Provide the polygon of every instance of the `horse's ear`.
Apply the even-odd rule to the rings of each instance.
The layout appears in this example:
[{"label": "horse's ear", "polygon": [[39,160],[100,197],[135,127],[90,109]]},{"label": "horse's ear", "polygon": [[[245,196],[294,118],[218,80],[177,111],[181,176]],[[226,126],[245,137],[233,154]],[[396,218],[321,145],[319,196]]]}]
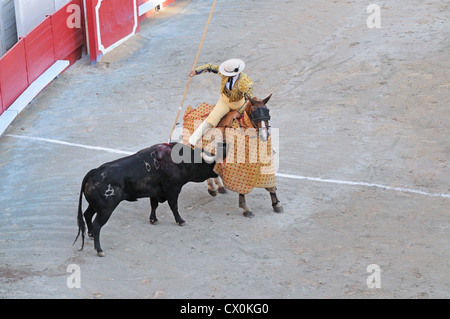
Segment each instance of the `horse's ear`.
[{"label": "horse's ear", "polygon": [[253,104],[254,106],[254,102],[250,96],[248,96],[248,99],[252,106]]},{"label": "horse's ear", "polygon": [[268,104],[267,103],[270,99],[272,95],[271,93],[270,95],[263,100],[264,104]]}]

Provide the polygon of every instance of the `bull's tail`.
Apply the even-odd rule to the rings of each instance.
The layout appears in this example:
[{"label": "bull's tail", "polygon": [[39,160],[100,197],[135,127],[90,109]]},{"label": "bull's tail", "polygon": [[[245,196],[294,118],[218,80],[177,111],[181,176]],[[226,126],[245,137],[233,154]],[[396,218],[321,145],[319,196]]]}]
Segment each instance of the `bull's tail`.
[{"label": "bull's tail", "polygon": [[74,244],[78,239],[81,233],[82,239],[82,245],[80,251],[83,250],[84,246],[85,234],[85,227],[86,229],[85,223],[83,218],[82,205],[82,198],[84,193],[84,189],[89,175],[89,172],[84,178],[82,182],[80,193],[78,211],[77,219],[78,229],[78,233],[73,243]]}]

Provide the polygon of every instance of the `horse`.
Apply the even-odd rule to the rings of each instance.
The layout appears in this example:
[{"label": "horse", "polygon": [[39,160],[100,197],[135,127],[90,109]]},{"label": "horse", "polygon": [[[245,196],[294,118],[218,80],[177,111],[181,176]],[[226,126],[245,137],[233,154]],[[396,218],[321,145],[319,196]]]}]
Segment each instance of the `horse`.
[{"label": "horse", "polygon": [[[256,129],[259,139],[266,142],[270,136],[270,126],[269,122],[270,118],[270,112],[266,105],[272,95],[272,94],[262,100],[255,98],[248,98],[248,101],[244,108],[244,111],[250,120],[254,129]],[[217,196],[217,191],[222,194],[226,193],[226,190],[219,176],[215,178],[210,178],[207,180],[208,192],[211,196]],[[242,115],[236,111],[232,111],[225,115],[217,126],[224,133],[227,128],[231,128],[234,120],[238,120]],[[277,196],[276,190],[277,190],[276,186],[264,188],[269,192],[273,209],[277,213],[283,213],[283,207]],[[250,218],[254,217],[254,213],[250,209],[246,203],[245,194],[239,193],[239,207],[242,208],[244,216]]]}]

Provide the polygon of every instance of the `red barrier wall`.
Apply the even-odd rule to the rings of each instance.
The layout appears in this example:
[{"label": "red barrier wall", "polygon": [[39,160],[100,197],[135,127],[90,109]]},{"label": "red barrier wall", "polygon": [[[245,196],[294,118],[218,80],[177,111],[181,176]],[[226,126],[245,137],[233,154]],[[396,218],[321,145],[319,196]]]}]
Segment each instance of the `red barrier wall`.
[{"label": "red barrier wall", "polygon": [[86,8],[87,31],[89,36],[89,51],[91,58],[91,64],[95,64],[102,56],[123,40],[133,35],[138,31],[139,25],[139,17],[137,11],[136,0],[85,0]]},{"label": "red barrier wall", "polygon": [[[65,7],[51,15],[53,35],[53,43],[55,56],[55,60],[69,60],[71,65],[82,56],[82,47],[85,43],[83,5],[82,0],[76,0],[71,2]],[[67,20],[70,13],[67,13],[67,6],[72,4],[76,4],[80,6],[81,12],[81,29],[67,27]]]},{"label": "red barrier wall", "polygon": [[[0,59],[0,115],[38,78],[55,62],[59,60],[69,60],[71,65],[82,56],[83,46],[86,42],[85,29],[89,31],[89,46],[91,58],[91,63],[95,63],[103,54],[129,36],[139,31],[139,23],[156,11],[151,10],[141,16],[137,13],[139,6],[149,0],[102,0],[98,12],[100,19],[100,38],[98,37],[97,28],[96,7],[100,0],[84,0],[86,5],[85,13],[83,0],[73,0],[56,12],[49,16],[39,25],[23,38]],[[74,12],[67,7],[75,5],[80,10],[81,28],[68,28],[68,19],[73,19]],[[165,7],[176,0],[165,0],[160,7]],[[88,24],[84,26],[85,16]]]},{"label": "red barrier wall", "polygon": [[82,0],[73,0],[58,11],[48,17],[39,25],[35,28],[23,38],[0,59],[0,115],[26,90],[28,86],[47,70],[52,64],[58,60],[69,60],[71,65],[82,56],[82,47],[85,42],[84,39],[83,27],[79,28],[68,28],[67,21],[74,12],[67,12],[67,7],[72,4],[78,5],[82,10]]},{"label": "red barrier wall", "polygon": [[25,43],[26,61],[27,65],[28,81],[30,84],[34,81],[55,62],[53,47],[53,38],[51,18],[47,17],[44,21],[30,32],[24,39]]},{"label": "red barrier wall", "polygon": [[[103,55],[139,31],[139,22],[153,14],[153,9],[139,17],[139,6],[149,1],[147,0],[84,0],[86,7],[86,11],[87,31],[89,40],[88,44],[91,64],[95,64]],[[162,8],[174,2],[176,0],[166,0],[161,3]]]},{"label": "red barrier wall", "polygon": [[7,109],[14,101],[29,85],[28,81],[25,50],[25,42],[23,38],[11,48],[0,60],[0,82],[2,98],[2,108],[1,113]]}]

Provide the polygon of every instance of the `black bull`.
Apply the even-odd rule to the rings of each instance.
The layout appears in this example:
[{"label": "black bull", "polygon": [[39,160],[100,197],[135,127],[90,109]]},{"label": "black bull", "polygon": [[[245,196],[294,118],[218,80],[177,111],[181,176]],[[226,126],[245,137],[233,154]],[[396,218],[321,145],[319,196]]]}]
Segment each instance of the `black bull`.
[{"label": "black bull", "polygon": [[[82,199],[83,193],[89,205],[83,215],[87,225],[88,235],[94,238],[94,246],[99,256],[104,256],[100,243],[100,231],[121,201],[135,201],[139,198],[149,197],[151,205],[150,223],[157,223],[156,212],[158,204],[167,201],[176,221],[180,226],[185,224],[178,211],[178,197],[183,186],[189,182],[202,182],[212,177],[217,177],[213,170],[214,163],[208,163],[201,159],[199,148],[194,151],[190,146],[174,143],[176,144],[157,144],[126,157],[104,164],[99,167],[88,172],[82,182],[79,201],[78,216],[78,233],[74,243],[82,233],[82,250],[84,246],[85,228],[82,210]],[[172,156],[172,150],[175,146],[174,153],[186,159],[186,154],[190,154],[191,161],[173,161]],[[96,219],[91,220],[96,213]]]}]

